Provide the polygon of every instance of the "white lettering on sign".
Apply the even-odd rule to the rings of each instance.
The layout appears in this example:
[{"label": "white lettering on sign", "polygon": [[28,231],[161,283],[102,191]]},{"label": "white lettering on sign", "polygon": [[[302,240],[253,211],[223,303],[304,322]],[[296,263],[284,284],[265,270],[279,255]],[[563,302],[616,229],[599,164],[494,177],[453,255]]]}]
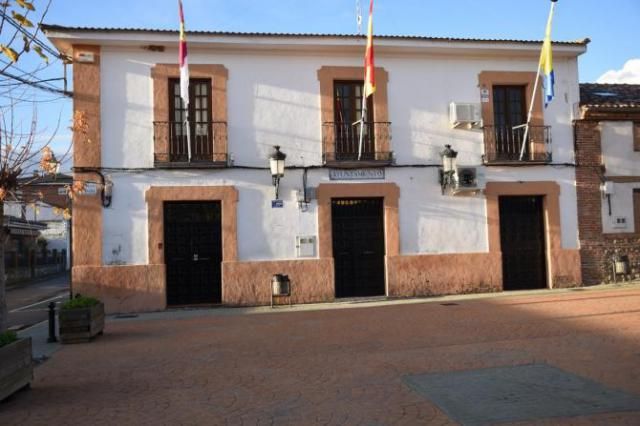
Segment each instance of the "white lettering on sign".
[{"label": "white lettering on sign", "polygon": [[378,168],[374,169],[329,169],[329,176],[330,180],[364,180],[385,179],[385,170],[382,168]]}]

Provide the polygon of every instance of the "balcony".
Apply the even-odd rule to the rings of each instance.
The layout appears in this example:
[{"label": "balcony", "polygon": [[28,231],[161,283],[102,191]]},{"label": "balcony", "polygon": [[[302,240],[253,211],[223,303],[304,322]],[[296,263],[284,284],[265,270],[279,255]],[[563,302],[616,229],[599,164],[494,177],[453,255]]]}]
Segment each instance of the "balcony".
[{"label": "balcony", "polygon": [[366,122],[362,127],[364,132],[363,137],[362,152],[359,160],[358,156],[361,128],[359,124],[327,122],[323,125],[323,162],[326,166],[338,168],[378,167],[392,164],[392,152],[387,150],[390,145],[391,137],[391,122]]},{"label": "balcony", "polygon": [[[218,168],[227,166],[227,122],[192,122],[188,124],[181,122],[165,121],[167,122],[154,122],[154,164],[156,168]],[[187,126],[190,126],[191,152],[191,157],[189,160],[187,140]]]},{"label": "balcony", "polygon": [[[529,126],[529,131],[525,142],[525,126],[518,126],[514,128],[503,126],[484,126],[484,135],[485,153],[483,156],[483,163],[486,165],[525,165],[546,164],[552,162],[551,147],[551,130],[550,126]],[[521,159],[521,154],[524,142],[524,152]]]}]

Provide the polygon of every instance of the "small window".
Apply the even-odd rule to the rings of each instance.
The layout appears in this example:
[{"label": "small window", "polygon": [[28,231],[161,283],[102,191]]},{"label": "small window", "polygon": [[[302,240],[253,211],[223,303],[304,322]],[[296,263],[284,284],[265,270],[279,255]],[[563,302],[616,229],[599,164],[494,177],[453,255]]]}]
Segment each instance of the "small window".
[{"label": "small window", "polygon": [[633,135],[634,151],[640,151],[640,122],[634,122],[633,125]]}]

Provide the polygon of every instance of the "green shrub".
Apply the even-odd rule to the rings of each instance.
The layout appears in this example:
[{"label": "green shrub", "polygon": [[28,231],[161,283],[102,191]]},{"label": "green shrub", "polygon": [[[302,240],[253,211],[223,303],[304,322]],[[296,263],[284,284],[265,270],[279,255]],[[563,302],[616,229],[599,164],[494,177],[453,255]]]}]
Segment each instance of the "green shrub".
[{"label": "green shrub", "polygon": [[75,309],[88,308],[99,304],[100,302],[99,300],[91,297],[80,296],[79,294],[74,298],[65,302],[61,307],[62,310],[68,310]]},{"label": "green shrub", "polygon": [[5,331],[7,332],[0,333],[0,347],[2,347],[11,343],[17,340],[18,340],[17,334],[13,331]]}]

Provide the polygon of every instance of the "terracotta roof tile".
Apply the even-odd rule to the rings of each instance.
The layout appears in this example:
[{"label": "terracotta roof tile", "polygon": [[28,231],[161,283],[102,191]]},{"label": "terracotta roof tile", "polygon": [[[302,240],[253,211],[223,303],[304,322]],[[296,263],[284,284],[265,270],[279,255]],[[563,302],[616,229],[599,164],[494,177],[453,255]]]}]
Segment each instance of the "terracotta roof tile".
[{"label": "terracotta roof tile", "polygon": [[580,84],[580,105],[586,107],[599,108],[640,108],[640,84],[603,84],[588,83],[584,84]]}]

